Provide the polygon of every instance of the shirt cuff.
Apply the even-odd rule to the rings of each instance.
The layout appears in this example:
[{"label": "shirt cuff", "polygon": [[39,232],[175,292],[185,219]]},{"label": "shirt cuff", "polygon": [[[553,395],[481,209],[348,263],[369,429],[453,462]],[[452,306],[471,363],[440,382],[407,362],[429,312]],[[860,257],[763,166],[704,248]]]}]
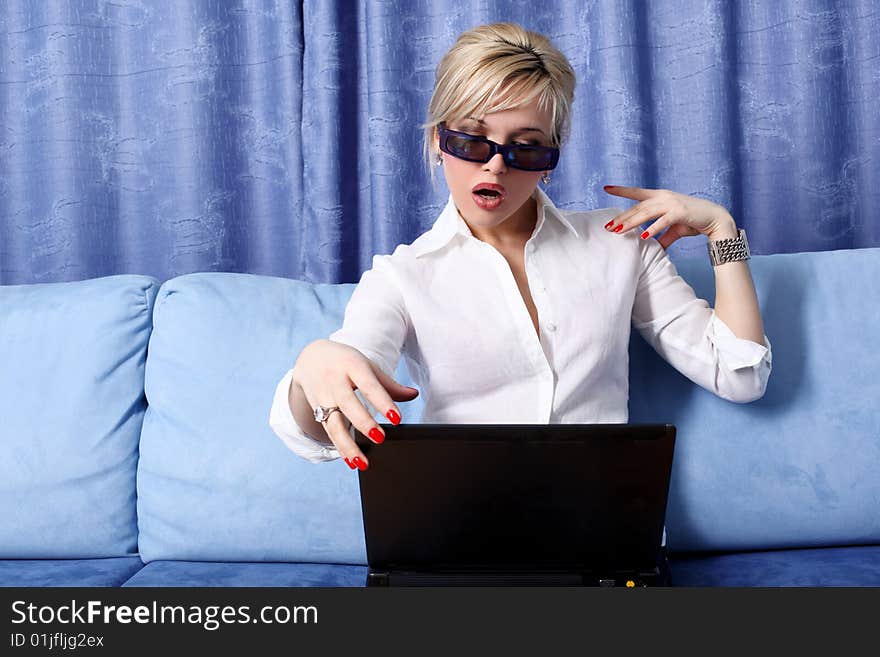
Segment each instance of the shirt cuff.
[{"label": "shirt cuff", "polygon": [[772,365],[772,350],[769,338],[764,334],[764,345],[760,345],[750,340],[737,337],[727,325],[713,311],[710,324],[712,332],[712,341],[717,349],[723,365],[730,371],[756,366],[765,360],[768,366]]},{"label": "shirt cuff", "polygon": [[292,379],[293,370],[291,369],[284,376],[276,387],[269,418],[270,427],[291,451],[311,462],[316,463],[337,459],[341,456],[334,445],[327,445],[310,437],[299,427],[294,418],[289,405],[289,391]]}]

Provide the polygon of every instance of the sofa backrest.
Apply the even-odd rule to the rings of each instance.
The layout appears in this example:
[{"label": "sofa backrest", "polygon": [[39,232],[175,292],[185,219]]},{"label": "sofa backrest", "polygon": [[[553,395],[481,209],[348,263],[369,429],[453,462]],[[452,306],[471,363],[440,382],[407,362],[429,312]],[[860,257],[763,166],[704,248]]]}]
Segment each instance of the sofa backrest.
[{"label": "sofa backrest", "polygon": [[[774,362],[765,396],[747,405],[728,402],[693,384],[667,365],[637,334],[631,338],[630,422],[662,421],[676,424],[678,433],[667,515],[668,546],[673,550],[750,550],[795,547],[869,544],[880,543],[880,355],[875,338],[880,321],[880,248],[753,256],[750,265]],[[677,272],[714,306],[714,275],[706,258],[677,261]]]},{"label": "sofa backrest", "polygon": [[[326,285],[248,274],[206,273],[181,276],[161,284],[147,277],[124,276],[48,285],[0,287],[0,433],[4,457],[0,462],[0,557],[89,557],[140,554],[146,562],[156,559],[365,563],[357,476],[339,461],[316,465],[294,456],[267,426],[274,387],[306,344],[338,328],[354,284]],[[666,521],[671,550],[739,550],[880,543],[880,382],[880,357],[872,339],[880,318],[880,248],[843,251],[755,256],[749,261],[773,352],[773,370],[765,397],[748,405],[724,401],[692,383],[667,364],[633,331],[630,346],[630,422],[673,422],[679,431]],[[676,262],[677,271],[701,296],[714,304],[714,276],[703,258]],[[421,398],[401,405],[406,422],[418,422],[422,413]],[[406,385],[414,383],[402,360],[393,376]]]},{"label": "sofa backrest", "polygon": [[68,283],[0,286],[0,528],[0,558],[86,558],[130,556],[137,553],[136,491],[135,484],[139,438],[146,405],[142,387],[153,305],[160,283],[150,277],[122,275]]},{"label": "sofa backrest", "polygon": [[[746,405],[726,401],[697,386],[673,369],[634,330],[630,344],[630,422],[671,422],[679,429],[667,518],[668,543],[671,550],[737,550],[866,543],[880,541],[880,498],[877,364],[880,360],[868,335],[877,320],[880,249],[754,256],[750,264],[773,353],[773,372],[764,398]],[[266,416],[274,387],[304,345],[337,329],[354,285],[312,285],[301,281],[235,274],[197,274],[168,281],[159,292],[145,388],[150,405],[144,427],[139,485],[141,547],[144,558],[267,559],[362,563],[365,557],[356,477],[340,462],[313,465],[289,453],[266,425]],[[714,305],[714,275],[708,262],[701,258],[676,262],[679,274]],[[401,405],[406,422],[418,422],[422,412],[421,398]],[[393,376],[406,385],[414,383],[402,359]]]}]

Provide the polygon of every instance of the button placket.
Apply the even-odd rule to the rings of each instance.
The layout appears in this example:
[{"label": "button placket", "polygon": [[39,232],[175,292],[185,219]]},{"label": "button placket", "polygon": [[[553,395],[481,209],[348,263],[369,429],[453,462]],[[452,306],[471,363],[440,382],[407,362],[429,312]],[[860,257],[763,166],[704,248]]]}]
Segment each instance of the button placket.
[{"label": "button placket", "polygon": [[[530,335],[536,339],[537,349],[535,353],[535,361],[542,370],[540,374],[539,393],[536,398],[538,416],[537,421],[542,423],[549,422],[552,414],[555,391],[554,375],[548,354],[544,349],[542,342],[543,338],[537,335],[533,330],[529,330]],[[548,305],[546,297],[546,287],[544,286],[540,270],[534,262],[535,244],[530,241],[526,246],[526,255],[524,261],[525,270],[533,300],[537,309],[539,318],[539,327],[543,333],[556,331],[556,323],[545,321],[544,315]]]},{"label": "button placket", "polygon": [[[527,258],[525,264],[527,277],[530,283],[530,288],[534,282],[532,293],[537,308],[540,320],[540,327],[548,332],[553,333],[558,329],[557,324],[551,319],[546,317],[547,310],[549,306],[546,293],[547,291],[540,274],[540,271],[533,263],[530,269],[529,261],[533,259]],[[531,253],[534,254],[534,244],[529,244],[530,249],[526,249]],[[541,297],[541,301],[539,305],[537,297]]]},{"label": "button placket", "polygon": [[[496,268],[502,268],[498,272],[504,295],[508,302],[508,306],[521,329],[521,334],[529,336],[523,338],[523,344],[527,352],[532,352],[533,360],[538,367],[550,369],[550,365],[539,338],[534,329],[528,310],[520,292],[512,271],[505,257],[492,246],[482,242],[480,243],[494,254]],[[526,247],[527,252],[533,251],[534,245],[530,243]],[[526,258],[525,266],[528,278],[528,258]]]}]

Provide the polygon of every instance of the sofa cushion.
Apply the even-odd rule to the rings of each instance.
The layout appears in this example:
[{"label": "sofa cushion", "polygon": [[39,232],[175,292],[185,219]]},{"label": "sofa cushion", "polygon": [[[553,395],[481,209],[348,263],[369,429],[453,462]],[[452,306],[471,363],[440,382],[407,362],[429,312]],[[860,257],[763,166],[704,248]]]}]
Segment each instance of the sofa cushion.
[{"label": "sofa cushion", "polygon": [[[678,430],[666,526],[670,550],[736,551],[880,543],[880,478],[877,474],[880,461],[880,350],[871,338],[880,322],[880,247],[854,250],[754,256],[750,263],[767,334],[773,344],[773,367],[765,396],[744,406],[723,400],[700,388],[671,368],[639,337],[633,336],[631,344],[630,422],[671,422]],[[677,261],[678,273],[693,286],[697,294],[714,305],[714,276],[707,259]]]},{"label": "sofa cushion", "polygon": [[122,586],[129,587],[364,587],[366,582],[367,568],[362,565],[353,565],[318,563],[280,563],[153,561],[140,570]]},{"label": "sofa cushion", "polygon": [[366,560],[357,476],[341,460],[317,465],[293,455],[269,427],[268,418],[275,387],[306,344],[338,329],[353,285],[312,284],[288,279],[234,273],[205,273],[182,276],[165,282],[158,293],[146,375],[146,394],[150,405],[145,418],[138,475],[140,550],[145,563],[157,560],[319,562],[363,564]]},{"label": "sofa cushion", "polygon": [[880,587],[880,545],[870,546],[780,550],[687,557],[670,557],[670,569],[673,586],[771,587]]},{"label": "sofa cushion", "polygon": [[121,275],[74,282],[0,287],[0,435],[4,455],[0,462],[0,558],[75,558],[123,556],[137,554],[137,531],[135,501],[138,442],[145,406],[143,379],[153,303],[159,286],[157,280],[143,276]]},{"label": "sofa cushion", "polygon": [[117,587],[125,582],[144,565],[138,556],[128,557],[81,559],[0,560],[0,586],[5,587]]}]

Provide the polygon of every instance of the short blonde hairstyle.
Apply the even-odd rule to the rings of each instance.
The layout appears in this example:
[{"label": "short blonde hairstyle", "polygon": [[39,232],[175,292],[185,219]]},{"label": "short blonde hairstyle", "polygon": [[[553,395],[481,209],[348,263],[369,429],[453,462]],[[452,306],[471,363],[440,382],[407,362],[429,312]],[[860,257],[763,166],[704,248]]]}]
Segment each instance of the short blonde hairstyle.
[{"label": "short blonde hairstyle", "polygon": [[559,147],[568,139],[576,76],[567,58],[544,36],[513,23],[493,23],[479,26],[462,33],[436,67],[434,90],[428,106],[427,120],[421,127],[424,131],[424,156],[433,184],[435,180],[433,163],[438,151],[433,147],[437,125],[446,121],[511,109],[530,103],[537,97],[540,111],[549,109],[552,117],[551,145]]}]

